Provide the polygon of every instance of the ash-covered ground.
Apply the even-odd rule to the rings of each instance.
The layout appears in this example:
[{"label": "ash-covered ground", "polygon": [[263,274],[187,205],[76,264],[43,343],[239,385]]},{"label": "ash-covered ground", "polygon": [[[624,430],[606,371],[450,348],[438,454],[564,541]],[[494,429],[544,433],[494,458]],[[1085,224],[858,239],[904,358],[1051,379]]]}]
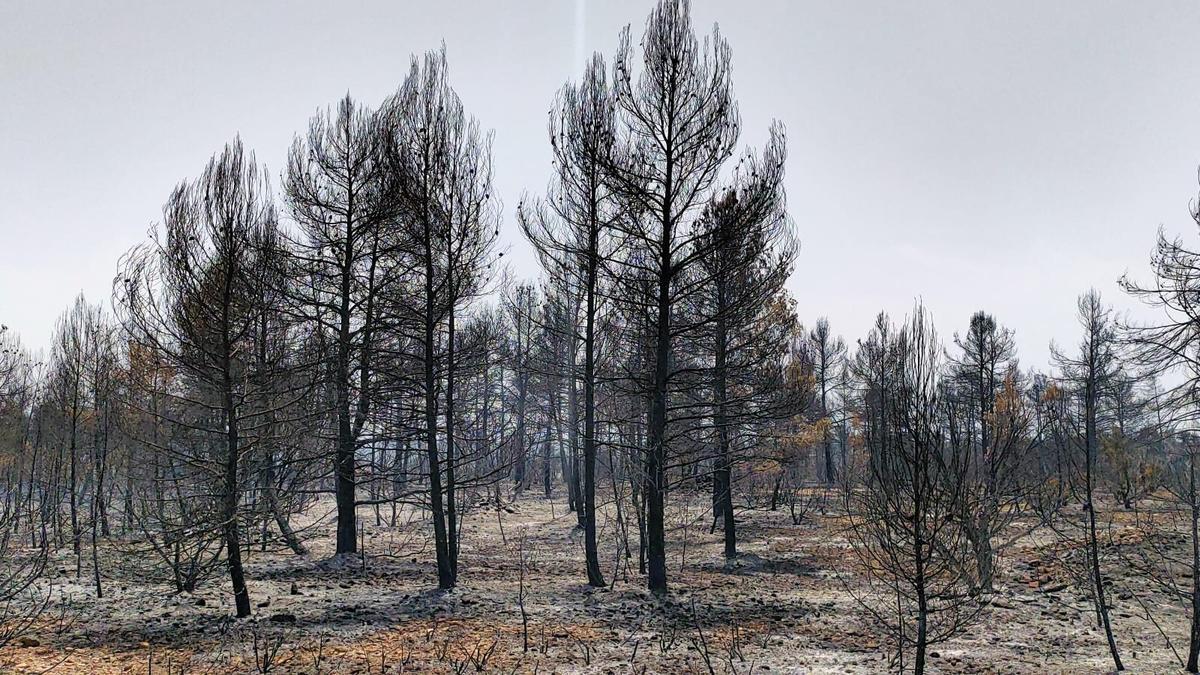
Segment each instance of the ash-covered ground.
[{"label": "ash-covered ground", "polygon": [[[464,521],[458,589],[437,591],[430,528],[418,509],[401,508],[392,527],[390,510],[361,509],[366,556],[332,558],[332,528],[326,503],[307,515],[308,554],[251,549],[246,565],[255,616],[235,621],[227,578],[215,575],[193,593],[177,593],[170,584],[148,582],[151,561],[133,538],[101,548],[106,597],[96,600],[88,567],[78,579],[69,546],[56,554],[38,588],[51,602],[24,637],[0,651],[0,673],[250,673],[262,671],[286,673],[526,672],[635,673],[877,673],[895,669],[890,639],[854,598],[865,590],[833,500],[825,514],[816,510],[795,526],[787,509],[743,508],[737,511],[741,557],[731,566],[722,559],[721,532],[710,533],[704,495],[675,496],[668,536],[671,591],[663,600],[648,594],[634,558],[627,567],[611,504],[604,509],[600,538],[609,590],[585,585],[581,532],[562,502],[527,494],[499,509],[482,503],[469,510]],[[1022,521],[1014,525],[1017,540],[1002,558],[995,596],[964,634],[931,648],[929,670],[946,673],[1097,673],[1112,670],[1102,630],[1097,628],[1088,593],[1071,572],[1071,551],[1051,530],[1037,529],[1025,535]],[[1180,672],[1175,649],[1186,655],[1187,612],[1164,591],[1113,562],[1108,568],[1117,641],[1132,673]],[[1137,549],[1139,536],[1131,517],[1114,511],[1106,549],[1115,562],[1121,547]],[[1190,586],[1189,570],[1178,569],[1178,583]]]}]

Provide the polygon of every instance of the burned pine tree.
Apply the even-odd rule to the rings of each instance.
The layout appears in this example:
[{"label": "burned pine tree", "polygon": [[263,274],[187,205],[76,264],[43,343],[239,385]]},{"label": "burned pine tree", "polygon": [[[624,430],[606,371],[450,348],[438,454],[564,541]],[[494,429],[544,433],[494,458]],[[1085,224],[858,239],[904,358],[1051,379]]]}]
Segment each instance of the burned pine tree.
[{"label": "burned pine tree", "polygon": [[[81,294],[60,320],[51,353],[49,377],[50,391],[56,404],[68,452],[68,484],[72,534],[72,549],[75,555],[77,576],[81,575],[83,531],[89,532],[93,583],[97,597],[104,597],[98,551],[99,537],[109,535],[106,484],[108,448],[112,426],[111,408],[117,356],[111,327],[102,306],[89,304]],[[85,498],[87,502],[86,522],[81,502]],[[90,453],[83,455],[84,445],[90,446]]]},{"label": "burned pine tree", "polygon": [[999,538],[1018,515],[1031,487],[1027,461],[1038,430],[1034,428],[1023,394],[1023,379],[1017,363],[1012,332],[1001,325],[991,315],[981,311],[972,315],[967,332],[954,338],[956,350],[947,378],[950,446],[966,469],[964,478],[968,483],[963,504],[962,522],[974,549],[978,580],[981,591],[992,591],[996,555],[1005,545]]},{"label": "burned pine tree", "polygon": [[942,388],[942,348],[927,312],[919,304],[907,322],[897,330],[882,313],[866,341],[861,341],[852,366],[859,389],[865,455],[854,472],[862,477],[860,485],[846,486],[846,508],[849,519],[848,536],[868,582],[868,589],[855,597],[894,639],[901,670],[907,653],[911,650],[913,672],[924,673],[928,647],[958,634],[975,615],[980,607],[969,592],[975,582],[969,573],[972,550],[958,519],[965,484],[962,466],[946,448],[946,414]]},{"label": "burned pine tree", "polygon": [[782,503],[787,506],[794,524],[799,524],[810,507],[828,495],[804,494],[803,483],[818,476],[812,449],[819,444],[818,438],[828,424],[821,414],[817,353],[809,335],[795,317],[795,301],[786,297],[778,297],[772,301],[770,311],[780,318],[775,321],[790,326],[787,349],[778,362],[772,365],[776,372],[771,375],[778,391],[774,394],[785,406],[788,414],[772,419],[760,435],[761,445],[760,454],[775,471],[771,480],[769,509],[774,512]]},{"label": "burned pine tree", "polygon": [[533,390],[541,424],[540,462],[538,469],[545,499],[553,497],[552,484],[557,460],[567,496],[569,510],[575,513],[579,528],[584,526],[583,510],[580,506],[579,463],[579,405],[576,375],[578,337],[574,328],[579,307],[578,299],[571,288],[567,287],[562,276],[552,276],[544,283],[536,326],[537,335],[533,356]]},{"label": "burned pine tree", "polygon": [[[609,348],[610,358],[606,360],[602,374],[608,385],[603,389],[609,391],[610,411],[608,420],[617,430],[616,437],[609,442],[618,451],[612,455],[624,465],[624,477],[628,485],[630,504],[638,533],[637,566],[640,575],[647,572],[648,527],[646,489],[647,433],[651,398],[653,370],[648,366],[654,362],[653,317],[648,307],[630,298],[649,298],[653,282],[648,271],[635,269],[633,278],[615,279],[608,290],[608,301],[611,307]],[[629,251],[628,255],[638,256],[637,251]]]},{"label": "burned pine tree", "polygon": [[703,291],[692,300],[696,309],[694,321],[704,322],[697,342],[706,360],[711,358],[707,387],[711,403],[711,429],[716,447],[713,458],[713,518],[723,520],[724,554],[727,560],[737,556],[733,496],[734,437],[754,442],[756,426],[791,416],[800,401],[777,396],[783,384],[770,377],[782,371],[762,366],[782,361],[793,326],[772,313],[773,301],[790,275],[798,248],[786,215],[782,184],[785,152],[783,130],[776,125],[761,159],[747,153],[735,172],[733,184],[712,200],[697,223],[700,234],[694,250],[700,254],[691,279]]},{"label": "burned pine tree", "polygon": [[93,581],[97,597],[103,597],[102,575],[100,570],[99,539],[111,536],[109,513],[109,492],[110,454],[117,439],[116,416],[119,369],[121,356],[116,343],[115,328],[106,312],[98,305],[91,315],[87,325],[89,350],[86,372],[87,385],[90,392],[91,441],[92,449],[91,493],[89,512]]},{"label": "burned pine tree", "polygon": [[392,213],[392,203],[387,191],[387,165],[383,154],[386,138],[381,117],[346,96],[333,111],[322,111],[312,118],[306,135],[295,140],[289,153],[284,185],[288,210],[299,225],[301,235],[294,248],[300,280],[292,300],[298,310],[311,324],[314,332],[329,337],[327,364],[323,369],[333,389],[333,469],[337,510],[336,554],[357,552],[356,509],[356,457],[370,415],[380,337],[379,296],[388,280],[384,270],[391,266],[382,262],[384,241],[382,230]]},{"label": "burned pine tree", "polygon": [[410,333],[421,372],[417,389],[423,399],[421,411],[429,484],[429,504],[433,516],[439,588],[450,589],[457,584],[459,523],[456,471],[460,456],[455,426],[457,407],[455,384],[460,360],[456,324],[472,301],[485,292],[493,274],[494,246],[498,232],[494,200],[491,195],[491,139],[465,111],[458,96],[449,83],[444,49],[413,60],[410,72],[398,91],[384,105],[387,130],[388,195],[396,206],[392,245],[401,268],[407,271],[407,283],[387,295],[398,326]]},{"label": "burned pine tree", "polygon": [[1119,671],[1124,669],[1113,632],[1106,586],[1102,572],[1100,545],[1097,522],[1098,478],[1098,459],[1100,439],[1100,428],[1106,400],[1110,395],[1118,369],[1117,337],[1109,308],[1103,304],[1098,292],[1091,290],[1079,297],[1077,305],[1078,320],[1083,332],[1079,345],[1079,356],[1069,356],[1052,344],[1052,355],[1060,371],[1060,379],[1065,395],[1071,399],[1069,425],[1073,444],[1083,455],[1083,506],[1086,516],[1082,534],[1086,551],[1086,568],[1091,587],[1097,625],[1103,629],[1115,669]]},{"label": "burned pine tree", "polygon": [[[49,595],[43,596],[35,584],[47,564],[49,553],[46,520],[35,516],[34,499],[45,500],[45,495],[35,495],[34,485],[37,466],[32,426],[40,373],[39,366],[14,334],[5,326],[0,326],[0,451],[0,460],[20,471],[28,461],[28,492],[22,492],[19,475],[15,487],[10,481],[5,487],[5,499],[0,511],[0,618],[0,650],[34,628],[50,600]],[[28,542],[24,541],[22,527],[28,531]]]},{"label": "burned pine tree", "polygon": [[191,514],[200,520],[184,524],[190,530],[219,532],[239,618],[251,614],[250,598],[242,563],[243,528],[242,497],[247,485],[243,459],[252,448],[250,440],[262,413],[246,404],[273,374],[261,372],[248,347],[263,308],[256,305],[261,260],[254,244],[265,231],[278,227],[265,173],[237,139],[210,161],[198,180],[180,183],[166,204],[162,226],[147,243],[133,250],[125,259],[122,273],[114,285],[114,301],[127,338],[152,354],[172,374],[175,381],[162,392],[166,402],[152,413],[174,429],[174,442],[153,448],[157,451],[181,456],[176,468],[183,472],[178,502],[205,504],[205,510]]},{"label": "burned pine tree", "polygon": [[513,417],[514,430],[511,445],[512,478],[514,491],[518,493],[525,489],[528,480],[530,437],[530,387],[534,369],[533,358],[540,302],[540,295],[533,285],[521,283],[510,286],[504,294],[504,314],[507,326],[504,349],[505,359],[511,372],[508,385],[504,389]]},{"label": "burned pine tree", "polygon": [[[463,498],[464,509],[487,503],[487,494],[499,495],[499,488],[511,475],[511,457],[505,452],[510,446],[512,432],[503,413],[503,397],[500,381],[504,364],[501,352],[504,324],[500,313],[494,306],[485,305],[470,313],[459,329],[456,355],[459,359],[458,376],[459,405],[456,414],[458,465],[456,480],[467,496]],[[496,508],[501,508],[498,495],[493,503]],[[462,528],[457,532],[461,542]]]},{"label": "burned pine tree", "polygon": [[[812,360],[819,417],[823,463],[823,477],[826,485],[833,485],[846,464],[846,440],[840,437],[838,442],[841,452],[837,461],[834,457],[835,409],[833,403],[845,394],[840,391],[847,366],[845,340],[832,334],[828,320],[822,316],[807,335]],[[839,417],[844,417],[844,410],[839,410]]]},{"label": "burned pine tree", "polygon": [[75,561],[75,575],[82,576],[82,527],[79,504],[81,488],[80,445],[88,396],[86,379],[89,345],[89,325],[93,310],[81,294],[70,309],[62,315],[56,327],[54,344],[51,353],[50,388],[60,419],[60,430],[64,437],[60,440],[60,448],[65,447],[67,451],[67,492],[70,520],[71,546]]},{"label": "burned pine tree", "polygon": [[[605,168],[612,165],[616,132],[616,105],[601,56],[597,53],[589,63],[581,83],[564,85],[551,111],[550,134],[556,176],[547,192],[546,202],[519,209],[521,226],[557,289],[563,317],[554,328],[565,329],[563,361],[568,382],[568,421],[572,462],[563,471],[583,528],[588,584],[595,586],[605,586],[596,548],[595,503],[595,476],[598,423],[596,419],[596,390],[599,354],[595,327],[600,322],[605,296],[601,289],[607,259],[613,252],[613,221],[620,217],[619,206],[605,180]],[[583,388],[582,481],[575,468],[576,384]],[[582,346],[582,372],[578,371],[575,353]]]},{"label": "burned pine tree", "polygon": [[[1178,432],[1171,458],[1172,469],[1166,482],[1167,492],[1186,510],[1188,550],[1177,562],[1190,570],[1191,587],[1177,593],[1186,602],[1190,625],[1186,666],[1188,672],[1200,672],[1200,473],[1200,441],[1195,434],[1195,425],[1200,416],[1198,393],[1200,385],[1200,278],[1200,254],[1178,238],[1169,238],[1160,230],[1151,262],[1153,280],[1145,285],[1125,275],[1121,280],[1122,288],[1132,296],[1160,312],[1158,320],[1145,324],[1128,324],[1122,327],[1121,339],[1129,348],[1131,362],[1148,376],[1168,376],[1177,383],[1158,396],[1155,404]],[[1194,203],[1190,209],[1192,220],[1200,226],[1200,204]],[[1163,561],[1175,562],[1174,555],[1166,554],[1155,560],[1156,568]],[[1153,576],[1171,580],[1173,572]]]},{"label": "burned pine tree", "polygon": [[646,315],[653,348],[644,379],[648,400],[644,462],[648,587],[657,594],[667,590],[664,518],[671,436],[670,424],[672,390],[680,385],[675,348],[684,331],[676,325],[680,299],[690,290],[684,282],[686,272],[702,254],[696,247],[699,231],[691,226],[710,197],[721,168],[734,154],[740,123],[732,92],[729,46],[717,30],[702,44],[692,29],[690,5],[686,0],[663,0],[651,11],[641,43],[641,69],[636,73],[629,29],[622,33],[614,68],[614,89],[618,112],[618,147],[605,178],[631,216],[620,221],[623,244],[631,249],[622,256],[621,286],[616,292]]},{"label": "burned pine tree", "polygon": [[623,215],[605,178],[605,168],[611,166],[616,136],[616,101],[606,76],[604,60],[598,53],[591,59],[580,84],[567,84],[560,92],[551,113],[549,132],[556,176],[547,193],[546,203],[518,211],[523,233],[535,247],[546,271],[557,278],[567,294],[576,296],[580,311],[571,313],[567,327],[571,332],[568,348],[574,351],[577,341],[582,347],[582,373],[572,368],[569,376],[583,386],[582,464],[583,477],[578,506],[585,535],[586,572],[590,586],[605,586],[599,566],[596,536],[597,391],[599,354],[597,331],[603,309],[602,283],[607,259],[615,252],[614,221]]}]

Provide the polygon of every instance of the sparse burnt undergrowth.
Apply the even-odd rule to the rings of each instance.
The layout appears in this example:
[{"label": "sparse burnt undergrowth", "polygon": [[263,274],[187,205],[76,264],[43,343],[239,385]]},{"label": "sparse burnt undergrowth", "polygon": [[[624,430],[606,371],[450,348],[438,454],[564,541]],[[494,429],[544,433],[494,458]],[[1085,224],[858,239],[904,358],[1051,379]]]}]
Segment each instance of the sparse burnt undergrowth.
[{"label": "sparse burnt undergrowth", "polygon": [[[59,663],[57,672],[148,672],[211,672],[380,673],[421,672],[699,672],[736,673],[820,670],[879,672],[893,659],[894,645],[853,598],[867,586],[849,551],[841,514],[814,515],[811,527],[794,527],[785,509],[746,509],[738,511],[743,553],[726,563],[721,536],[699,525],[691,536],[686,562],[680,558],[682,528],[674,531],[668,554],[676,584],[665,598],[648,593],[640,574],[617,575],[611,588],[592,589],[580,572],[584,553],[573,515],[541,497],[523,495],[499,518],[483,509],[463,521],[462,562],[465,579],[454,591],[439,591],[423,557],[428,551],[421,520],[365,527],[363,556],[337,558],[319,535],[305,557],[283,550],[247,555],[246,568],[260,598],[250,618],[234,620],[232,599],[216,578],[188,594],[134,577],[136,556],[126,544],[103,548],[110,593],[99,601],[88,592],[88,579],[75,579],[67,554],[53,558],[39,587],[52,588],[52,602],[22,639],[0,651],[0,668],[31,674]],[[1038,530],[1019,538],[999,567],[995,591],[973,629],[931,649],[929,667],[940,672],[1002,672],[1102,670],[1104,663],[1103,634],[1095,628],[1087,585],[1069,573],[1075,553],[1050,531]],[[1161,611],[1171,592],[1142,584],[1132,567],[1111,579],[1113,616],[1134,665],[1152,672],[1175,664],[1163,635],[1186,646],[1185,614]],[[1181,554],[1187,543],[1177,535],[1157,534],[1158,546],[1144,549],[1138,513],[1114,512],[1112,543],[1102,546],[1113,561],[1162,549]],[[524,557],[512,555],[519,537],[523,539]],[[611,550],[600,557],[607,570],[614,562]],[[1174,581],[1185,583],[1187,570],[1177,567]],[[525,622],[517,599],[524,584]],[[327,521],[314,527],[322,534],[334,525]],[[1018,517],[1014,529],[1029,525]]]}]

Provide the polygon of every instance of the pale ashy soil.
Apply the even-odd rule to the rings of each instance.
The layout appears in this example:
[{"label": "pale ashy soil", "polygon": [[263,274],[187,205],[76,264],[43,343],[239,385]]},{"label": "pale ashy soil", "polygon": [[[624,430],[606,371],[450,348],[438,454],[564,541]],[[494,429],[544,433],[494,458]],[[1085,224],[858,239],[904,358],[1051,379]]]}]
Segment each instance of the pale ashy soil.
[{"label": "pale ashy soil", "polygon": [[[88,577],[77,581],[69,551],[62,552],[48,570],[56,602],[22,646],[11,645],[0,652],[0,672],[118,673],[255,673],[253,644],[281,642],[273,673],[515,672],[650,673],[709,672],[702,655],[706,646],[714,672],[874,673],[887,671],[886,641],[846,588],[861,588],[836,517],[814,515],[810,525],[793,526],[785,511],[739,510],[742,559],[730,569],[721,558],[720,533],[709,535],[703,496],[673,506],[669,556],[672,591],[665,602],[650,597],[635,569],[618,575],[613,589],[593,590],[584,585],[581,535],[561,502],[526,494],[505,510],[475,508],[465,520],[458,590],[437,592],[429,527],[416,511],[402,512],[397,528],[375,525],[374,512],[363,508],[368,556],[331,562],[332,524],[317,518],[307,557],[286,552],[251,553],[247,566],[255,617],[234,622],[226,577],[213,578],[193,595],[177,595],[169,585],[139,581],[142,564],[127,546],[105,548],[106,598],[96,601]],[[1102,633],[1094,625],[1086,593],[1072,585],[1057,562],[1053,535],[1042,531],[1023,538],[1002,563],[996,603],[967,635],[932,648],[931,673],[1096,673],[1111,670]],[[1129,591],[1137,591],[1180,651],[1185,650],[1186,615],[1144,584],[1114,577],[1114,622],[1127,667],[1136,674],[1180,671],[1166,643]],[[518,607],[518,544],[523,537],[527,558],[528,650]],[[601,537],[606,578],[612,578],[616,550],[611,507]],[[295,616],[294,624],[270,620],[281,613]]]}]

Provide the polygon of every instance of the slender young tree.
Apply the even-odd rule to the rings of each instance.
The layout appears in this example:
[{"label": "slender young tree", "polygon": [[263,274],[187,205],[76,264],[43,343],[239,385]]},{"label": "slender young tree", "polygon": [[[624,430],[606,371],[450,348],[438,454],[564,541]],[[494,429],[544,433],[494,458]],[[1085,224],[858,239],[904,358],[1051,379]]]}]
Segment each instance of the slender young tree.
[{"label": "slender young tree", "polygon": [[79,512],[80,480],[81,475],[79,445],[88,396],[87,377],[89,353],[91,349],[89,325],[93,311],[81,294],[69,310],[60,317],[56,330],[51,356],[52,389],[57,409],[61,415],[64,438],[62,444],[67,448],[68,482],[67,486],[72,544],[77,578],[82,575],[82,525]]},{"label": "slender young tree", "polygon": [[507,340],[505,350],[512,374],[509,380],[511,404],[515,427],[512,444],[513,448],[512,460],[514,489],[519,492],[526,486],[529,461],[529,410],[530,384],[533,373],[534,343],[536,339],[536,317],[539,311],[540,295],[535,287],[529,284],[514,284],[505,294],[505,312],[508,322]]},{"label": "slender young tree", "polygon": [[546,204],[527,210],[523,204],[518,213],[522,229],[537,251],[545,269],[560,281],[569,296],[578,296],[579,312],[572,315],[566,325],[571,332],[568,348],[573,350],[576,342],[582,344],[582,373],[570,372],[570,377],[581,384],[583,393],[582,470],[580,514],[584,530],[587,583],[598,588],[606,585],[599,564],[596,536],[597,391],[599,354],[596,328],[601,319],[605,266],[615,247],[614,221],[621,217],[621,209],[605,180],[605,168],[612,164],[611,156],[616,138],[615,98],[608,82],[604,60],[598,53],[591,59],[580,84],[567,84],[560,92],[551,113],[549,133],[555,159],[556,178],[549,188]]},{"label": "slender young tree", "polygon": [[1117,372],[1116,333],[1110,309],[1102,303],[1099,293],[1093,289],[1080,296],[1077,304],[1078,320],[1083,332],[1077,356],[1070,356],[1052,345],[1052,355],[1061,372],[1061,378],[1065,387],[1077,400],[1080,420],[1074,426],[1077,445],[1083,452],[1084,494],[1086,518],[1085,531],[1085,544],[1088,552],[1087,561],[1097,622],[1104,631],[1115,670],[1125,670],[1114,637],[1100,560],[1100,546],[1097,529],[1096,503],[1097,459],[1099,443],[1098,423],[1103,402]]},{"label": "slender young tree", "polygon": [[92,430],[92,486],[89,513],[89,525],[94,587],[98,598],[103,597],[103,591],[98,542],[99,536],[108,537],[110,532],[107,504],[107,483],[112,425],[112,412],[118,356],[114,339],[113,328],[105,312],[98,305],[89,312],[86,328],[88,349],[86,375],[87,387],[90,393],[90,411]]},{"label": "slender young tree", "polygon": [[845,488],[850,543],[862,564],[872,591],[855,597],[887,629],[896,642],[901,671],[904,667],[904,656],[911,648],[913,673],[924,673],[928,647],[958,634],[980,609],[969,594],[971,549],[957,521],[964,483],[963,468],[945,448],[945,409],[941,390],[942,350],[928,313],[919,304],[907,323],[897,331],[882,313],[869,337],[860,344],[852,366],[860,388],[865,455],[861,469],[865,484]]},{"label": "slender young tree", "polygon": [[838,386],[846,366],[846,345],[841,337],[832,335],[828,320],[821,316],[807,336],[813,358],[814,376],[818,399],[821,429],[821,444],[823,455],[823,474],[826,485],[833,485],[838,477],[839,467],[834,458],[834,403]]}]

